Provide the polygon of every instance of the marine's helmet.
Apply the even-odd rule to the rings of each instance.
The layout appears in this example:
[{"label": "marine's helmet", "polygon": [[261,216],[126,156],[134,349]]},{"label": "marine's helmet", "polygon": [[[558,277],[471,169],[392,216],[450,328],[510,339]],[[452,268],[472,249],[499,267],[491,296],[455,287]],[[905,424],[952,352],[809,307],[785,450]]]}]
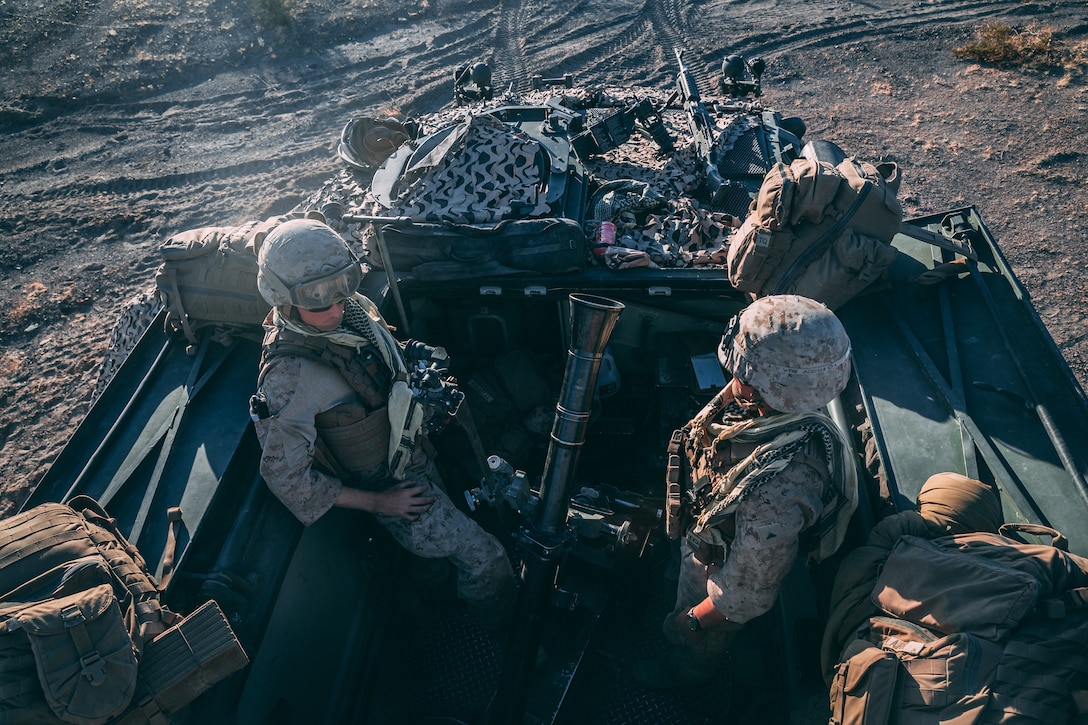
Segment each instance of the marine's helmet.
[{"label": "marine's helmet", "polygon": [[726,371],[756,390],[767,405],[780,412],[799,413],[811,411],[829,403],[845,388],[851,371],[849,338],[842,324],[830,309],[815,300],[795,295],[775,295],[756,300],[733,320],[723,336],[718,352],[719,362]]},{"label": "marine's helmet", "polygon": [[265,300],[274,306],[291,305],[309,309],[326,307],[356,292],[362,280],[364,271],[357,258],[339,235],[326,224],[309,218],[284,222],[271,231],[264,240],[258,254],[258,289]]}]

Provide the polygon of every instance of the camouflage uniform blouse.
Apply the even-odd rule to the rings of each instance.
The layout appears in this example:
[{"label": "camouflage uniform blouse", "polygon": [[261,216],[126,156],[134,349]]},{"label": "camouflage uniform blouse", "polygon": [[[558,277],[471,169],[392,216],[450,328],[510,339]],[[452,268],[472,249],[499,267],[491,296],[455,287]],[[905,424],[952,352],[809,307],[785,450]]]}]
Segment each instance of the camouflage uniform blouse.
[{"label": "camouflage uniform blouse", "polygon": [[313,464],[317,435],[315,420],[317,415],[338,405],[356,400],[357,394],[338,371],[319,362],[294,356],[284,356],[273,361],[261,387],[271,415],[256,422],[256,431],[262,447],[261,473],[272,492],[303,524],[310,525],[332,508],[341,490],[341,481],[316,469]]},{"label": "camouflage uniform blouse", "polygon": [[708,577],[707,567],[696,559],[685,538],[681,544],[681,569],[675,613],[685,611],[707,597],[732,622],[743,624],[771,610],[781,583],[793,565],[798,553],[800,534],[817,521],[823,509],[822,496],[828,483],[826,474],[802,461],[793,461],[770,480],[762,484],[741,502],[732,519],[733,538],[724,562]]}]

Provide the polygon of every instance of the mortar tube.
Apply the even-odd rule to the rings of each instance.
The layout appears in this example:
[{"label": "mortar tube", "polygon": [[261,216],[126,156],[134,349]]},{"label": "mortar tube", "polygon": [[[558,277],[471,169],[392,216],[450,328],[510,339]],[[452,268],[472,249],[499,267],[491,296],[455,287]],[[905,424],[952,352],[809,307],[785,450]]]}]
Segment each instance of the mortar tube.
[{"label": "mortar tube", "polygon": [[569,295],[571,336],[567,362],[541,481],[540,498],[532,519],[520,532],[518,545],[522,555],[521,581],[515,613],[514,628],[510,635],[496,695],[485,721],[494,724],[513,725],[524,721],[530,680],[542,634],[545,611],[556,580],[560,558],[574,538],[566,526],[571,484],[588,424],[596,380],[603,354],[623,304],[606,298],[578,293]]}]

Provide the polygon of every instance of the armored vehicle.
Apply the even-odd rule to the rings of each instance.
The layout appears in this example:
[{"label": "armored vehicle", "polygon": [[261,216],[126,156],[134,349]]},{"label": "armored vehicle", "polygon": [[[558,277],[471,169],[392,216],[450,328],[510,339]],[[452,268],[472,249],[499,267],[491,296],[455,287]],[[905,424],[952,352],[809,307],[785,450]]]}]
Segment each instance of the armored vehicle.
[{"label": "armored vehicle", "polygon": [[98,500],[157,571],[173,536],[173,574],[163,599],[178,613],[215,599],[252,661],[187,706],[192,722],[579,723],[825,722],[828,701],[817,657],[834,565],[882,517],[911,507],[929,475],[952,470],[998,487],[1005,520],[1046,524],[1067,534],[1072,551],[1088,556],[1087,400],[976,208],[966,207],[902,221],[883,244],[893,261],[835,308],[852,341],[852,379],[827,411],[852,445],[857,474],[856,509],[838,554],[812,566],[799,559],[771,611],[744,628],[719,687],[663,692],[641,688],[627,674],[631,661],[664,651],[660,623],[675,597],[675,542],[667,536],[666,451],[670,438],[728,381],[714,355],[725,328],[756,296],[730,281],[728,241],[756,208],[768,173],[809,157],[832,167],[850,155],[829,139],[808,139],[803,120],[784,116],[760,101],[761,61],[729,56],[713,93],[685,67],[673,88],[582,88],[571,78],[533,78],[530,89],[495,89],[483,63],[455,70],[453,103],[438,113],[414,119],[347,118],[327,183],[295,211],[320,215],[355,247],[369,268],[362,287],[401,336],[446,347],[449,370],[414,370],[416,391],[447,411],[429,434],[452,499],[507,546],[521,584],[510,631],[484,632],[458,607],[446,569],[406,554],[368,515],[337,509],[305,528],[271,495],[259,472],[260,449],[248,408],[258,369],[263,308],[244,319],[216,319],[197,310],[199,284],[160,287],[162,305],[24,507],[86,494]]}]

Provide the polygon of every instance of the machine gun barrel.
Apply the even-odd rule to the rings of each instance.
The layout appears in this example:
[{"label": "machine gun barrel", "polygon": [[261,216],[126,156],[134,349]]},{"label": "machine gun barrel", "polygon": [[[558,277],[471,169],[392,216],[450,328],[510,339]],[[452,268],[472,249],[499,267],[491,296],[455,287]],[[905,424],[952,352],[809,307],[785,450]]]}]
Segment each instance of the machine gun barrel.
[{"label": "machine gun barrel", "polygon": [[695,77],[688,69],[683,60],[683,49],[674,49],[679,67],[677,78],[677,89],[688,120],[688,124],[699,154],[706,167],[706,182],[713,205],[721,202],[729,184],[722,178],[718,165],[717,154],[715,150],[716,126],[713,118],[702,102]]}]

